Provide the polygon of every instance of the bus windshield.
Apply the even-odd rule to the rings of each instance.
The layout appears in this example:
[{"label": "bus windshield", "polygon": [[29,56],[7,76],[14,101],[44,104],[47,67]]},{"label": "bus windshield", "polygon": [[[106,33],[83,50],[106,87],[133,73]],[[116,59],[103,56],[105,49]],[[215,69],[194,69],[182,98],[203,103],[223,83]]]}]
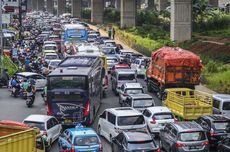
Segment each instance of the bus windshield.
[{"label": "bus windshield", "polygon": [[85,76],[54,76],[50,77],[48,81],[49,81],[49,85],[48,83],[49,89],[81,89],[85,90],[89,87],[86,86],[88,86],[86,80],[87,80]]}]

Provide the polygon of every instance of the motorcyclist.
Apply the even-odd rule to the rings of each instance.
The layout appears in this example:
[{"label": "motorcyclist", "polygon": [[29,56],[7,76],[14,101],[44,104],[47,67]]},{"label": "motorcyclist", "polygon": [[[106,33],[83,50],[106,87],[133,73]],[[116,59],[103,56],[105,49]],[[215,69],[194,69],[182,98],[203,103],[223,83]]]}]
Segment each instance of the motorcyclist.
[{"label": "motorcyclist", "polygon": [[[12,91],[12,95],[14,95],[16,97],[17,96],[20,90],[20,86],[18,81],[17,80],[15,76],[13,76],[11,82]],[[16,89],[18,92],[18,93],[16,93]]]}]

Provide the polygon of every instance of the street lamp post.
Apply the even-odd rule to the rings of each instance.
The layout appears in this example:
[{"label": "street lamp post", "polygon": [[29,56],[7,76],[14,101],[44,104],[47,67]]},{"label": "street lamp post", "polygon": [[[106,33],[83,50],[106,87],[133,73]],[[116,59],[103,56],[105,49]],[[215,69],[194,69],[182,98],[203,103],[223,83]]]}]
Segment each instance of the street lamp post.
[{"label": "street lamp post", "polygon": [[2,9],[3,3],[2,5],[2,0],[0,0],[0,7],[1,5],[0,12],[0,52],[1,50],[0,55],[0,73],[2,76],[3,66],[3,37],[2,22],[2,11],[3,7]]},{"label": "street lamp post", "polygon": [[21,31],[22,33],[21,29],[22,31],[22,11],[21,4],[21,0],[18,0],[19,10],[19,39],[21,42],[22,36]]}]

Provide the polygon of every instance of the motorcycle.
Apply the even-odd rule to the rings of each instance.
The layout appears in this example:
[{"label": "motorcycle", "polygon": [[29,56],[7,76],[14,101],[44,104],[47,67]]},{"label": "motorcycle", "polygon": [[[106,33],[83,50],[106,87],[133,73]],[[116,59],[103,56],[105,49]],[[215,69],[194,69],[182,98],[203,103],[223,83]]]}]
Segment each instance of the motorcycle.
[{"label": "motorcycle", "polygon": [[16,96],[17,98],[20,92],[18,91],[20,91],[19,87],[21,86],[13,86],[12,88],[11,95],[16,98]]},{"label": "motorcycle", "polygon": [[27,92],[27,95],[26,104],[28,108],[32,107],[35,99],[35,96],[33,92],[31,91],[32,92]]}]

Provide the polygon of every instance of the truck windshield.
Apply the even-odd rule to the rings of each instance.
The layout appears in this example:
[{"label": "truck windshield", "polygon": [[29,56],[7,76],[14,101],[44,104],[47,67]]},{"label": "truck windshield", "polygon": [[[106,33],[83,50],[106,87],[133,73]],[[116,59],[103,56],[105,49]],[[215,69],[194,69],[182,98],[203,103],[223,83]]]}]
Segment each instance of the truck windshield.
[{"label": "truck windshield", "polygon": [[77,137],[76,137],[74,141],[74,145],[79,146],[91,146],[99,144],[99,141],[97,136],[79,136]]},{"label": "truck windshield", "polygon": [[151,99],[136,99],[135,101],[134,99],[133,106],[135,108],[148,107],[152,106],[153,104],[153,100]]},{"label": "truck windshield", "polygon": [[44,122],[39,122],[29,121],[25,121],[23,122],[31,127],[36,127],[40,129],[41,130],[45,130],[45,126]]},{"label": "truck windshield", "polygon": [[196,132],[183,132],[179,134],[179,140],[184,142],[195,141],[201,141],[206,139],[204,132],[198,131]]},{"label": "truck windshield", "polygon": [[53,76],[55,77],[51,77],[47,80],[49,81],[48,87],[49,85],[49,89],[81,89],[86,90],[88,85],[86,82],[86,77],[84,76]]},{"label": "truck windshield", "polygon": [[137,115],[139,116],[126,116],[118,117],[118,126],[123,126],[136,125],[140,125],[145,124],[145,121],[143,116],[141,115]]},{"label": "truck windshield", "polygon": [[135,78],[135,74],[121,74],[118,76],[118,80],[134,80]]}]

